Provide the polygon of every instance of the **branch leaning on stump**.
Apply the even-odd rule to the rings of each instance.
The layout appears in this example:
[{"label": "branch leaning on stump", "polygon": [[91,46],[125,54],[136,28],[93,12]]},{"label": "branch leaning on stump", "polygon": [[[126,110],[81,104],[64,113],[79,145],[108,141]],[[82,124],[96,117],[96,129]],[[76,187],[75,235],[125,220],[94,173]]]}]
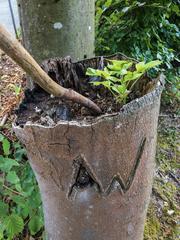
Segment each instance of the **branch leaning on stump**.
[{"label": "branch leaning on stump", "polygon": [[55,96],[81,104],[87,107],[95,112],[95,113],[100,114],[101,110],[94,102],[73,90],[64,88],[52,80],[42,69],[33,58],[18,41],[11,36],[1,24],[0,26],[0,48],[9,56],[27,73],[33,78],[36,83],[46,91],[51,94]]}]

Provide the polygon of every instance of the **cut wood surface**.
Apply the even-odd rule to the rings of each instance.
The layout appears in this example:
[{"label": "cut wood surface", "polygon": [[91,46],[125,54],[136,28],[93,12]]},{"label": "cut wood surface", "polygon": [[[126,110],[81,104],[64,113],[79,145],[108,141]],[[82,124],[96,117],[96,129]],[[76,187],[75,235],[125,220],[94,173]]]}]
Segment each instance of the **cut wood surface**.
[{"label": "cut wood surface", "polygon": [[55,82],[47,75],[33,58],[18,41],[7,32],[5,28],[1,25],[0,26],[0,48],[8,55],[17,63],[23,68],[25,72],[31,76],[37,84],[41,86],[44,90],[53,95],[59,97],[69,100],[71,100],[75,102],[83,105],[91,109],[96,113],[101,113],[101,109],[93,102],[89,99],[71,89],[66,89],[59,85]]}]

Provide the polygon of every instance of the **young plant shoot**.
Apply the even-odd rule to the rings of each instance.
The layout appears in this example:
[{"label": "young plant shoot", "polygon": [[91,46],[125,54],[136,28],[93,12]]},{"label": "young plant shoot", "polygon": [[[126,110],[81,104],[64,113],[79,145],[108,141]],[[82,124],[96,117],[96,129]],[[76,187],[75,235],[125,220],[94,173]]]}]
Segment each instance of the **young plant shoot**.
[{"label": "young plant shoot", "polygon": [[[126,103],[128,94],[132,91],[133,87],[135,84],[140,78],[144,74],[150,69],[157,66],[157,65],[161,64],[161,61],[157,60],[146,63],[144,62],[134,63],[133,61],[129,60],[108,60],[108,65],[102,70],[90,68],[87,69],[86,75],[95,77],[99,77],[100,81],[91,81],[91,83],[95,86],[103,85],[106,88],[110,91],[115,98],[117,102],[121,103],[121,102],[125,104]],[[135,64],[135,69],[136,70],[132,70],[133,66]]]}]

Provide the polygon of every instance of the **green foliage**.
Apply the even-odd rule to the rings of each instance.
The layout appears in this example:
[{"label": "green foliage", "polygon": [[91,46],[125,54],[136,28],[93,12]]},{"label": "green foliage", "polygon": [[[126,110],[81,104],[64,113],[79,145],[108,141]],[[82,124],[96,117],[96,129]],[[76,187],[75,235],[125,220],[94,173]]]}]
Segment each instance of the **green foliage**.
[{"label": "green foliage", "polygon": [[[166,87],[166,91],[163,93],[162,100],[163,98],[162,105],[167,106],[165,105],[170,105],[175,108],[175,112],[178,107],[180,99],[180,68],[178,68],[176,69],[169,70],[166,74],[167,78]],[[178,115],[178,112],[177,113]]]},{"label": "green foliage", "polygon": [[[140,61],[150,61],[154,59],[158,59],[164,63],[164,64],[160,66],[160,70],[165,71],[167,80],[172,86],[166,90],[165,98],[169,92],[171,96],[171,91],[173,88],[176,92],[178,88],[176,78],[178,75],[178,71],[172,71],[179,63],[178,55],[180,51],[180,46],[179,42],[180,34],[179,26],[180,20],[180,10],[179,8],[180,4],[179,0],[152,0],[146,1],[138,0],[96,0],[96,53],[104,55],[119,52],[121,52]],[[165,100],[168,102],[169,98]]]},{"label": "green foliage", "polygon": [[15,236],[22,235],[23,229],[27,229],[31,235],[36,235],[40,230],[42,233],[43,227],[43,217],[41,204],[41,200],[38,187],[33,173],[26,159],[26,152],[24,148],[17,142],[11,144],[7,138],[0,134],[0,150],[2,148],[2,154],[0,151],[0,239],[7,239],[9,240],[14,239]]},{"label": "green foliage", "polygon": [[10,149],[10,145],[9,141],[5,138],[2,140],[3,152],[4,150],[4,155],[7,155],[5,156],[9,155],[10,151],[9,153]]},{"label": "green foliage", "polygon": [[14,92],[17,98],[19,96],[22,89],[20,85],[19,87],[17,84],[9,84],[9,86]]},{"label": "green foliage", "polygon": [[[116,99],[117,102],[121,102],[126,103],[126,100],[128,95],[132,90],[134,85],[145,73],[145,72],[154,67],[162,63],[159,60],[153,61],[147,63],[143,62],[136,63],[132,61],[128,60],[108,60],[110,63],[102,70],[97,69],[97,70],[90,68],[87,69],[86,75],[91,76],[97,76],[105,80],[103,81],[92,81],[91,83],[96,86],[102,85],[106,88],[113,94]],[[130,69],[134,64],[135,66],[135,70]]]},{"label": "green foliage", "polygon": [[24,227],[24,225],[22,217],[21,217],[16,214],[13,214],[9,215],[9,216],[5,218],[4,223],[4,229],[6,230],[8,237],[8,239],[11,239],[16,235],[22,232],[22,231]]},{"label": "green foliage", "polygon": [[28,225],[31,235],[35,235],[39,230],[40,232],[40,230],[42,227],[43,222],[42,222],[40,218],[39,220],[39,216],[33,216],[30,220],[28,224]]}]

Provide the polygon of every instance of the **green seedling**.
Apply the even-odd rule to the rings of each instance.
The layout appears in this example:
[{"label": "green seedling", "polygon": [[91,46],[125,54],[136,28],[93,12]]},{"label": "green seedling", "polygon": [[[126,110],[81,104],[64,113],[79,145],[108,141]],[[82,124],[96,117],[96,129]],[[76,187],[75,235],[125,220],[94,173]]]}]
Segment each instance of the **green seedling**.
[{"label": "green seedling", "polygon": [[14,92],[17,98],[20,94],[21,92],[21,90],[23,88],[20,88],[22,87],[15,84],[9,84],[9,86]]},{"label": "green seedling", "polygon": [[[91,82],[94,86],[98,86],[101,85],[108,89],[112,94],[115,98],[117,102],[121,103],[121,102],[125,104],[127,100],[128,95],[132,90],[137,81],[150,69],[157,66],[157,65],[161,64],[161,61],[157,60],[153,61],[147,63],[143,62],[136,63],[131,60],[108,60],[108,65],[102,70],[90,68],[87,69],[86,75],[91,76],[100,77],[100,81],[91,81]],[[133,65],[135,65],[135,70],[131,70]]]}]

